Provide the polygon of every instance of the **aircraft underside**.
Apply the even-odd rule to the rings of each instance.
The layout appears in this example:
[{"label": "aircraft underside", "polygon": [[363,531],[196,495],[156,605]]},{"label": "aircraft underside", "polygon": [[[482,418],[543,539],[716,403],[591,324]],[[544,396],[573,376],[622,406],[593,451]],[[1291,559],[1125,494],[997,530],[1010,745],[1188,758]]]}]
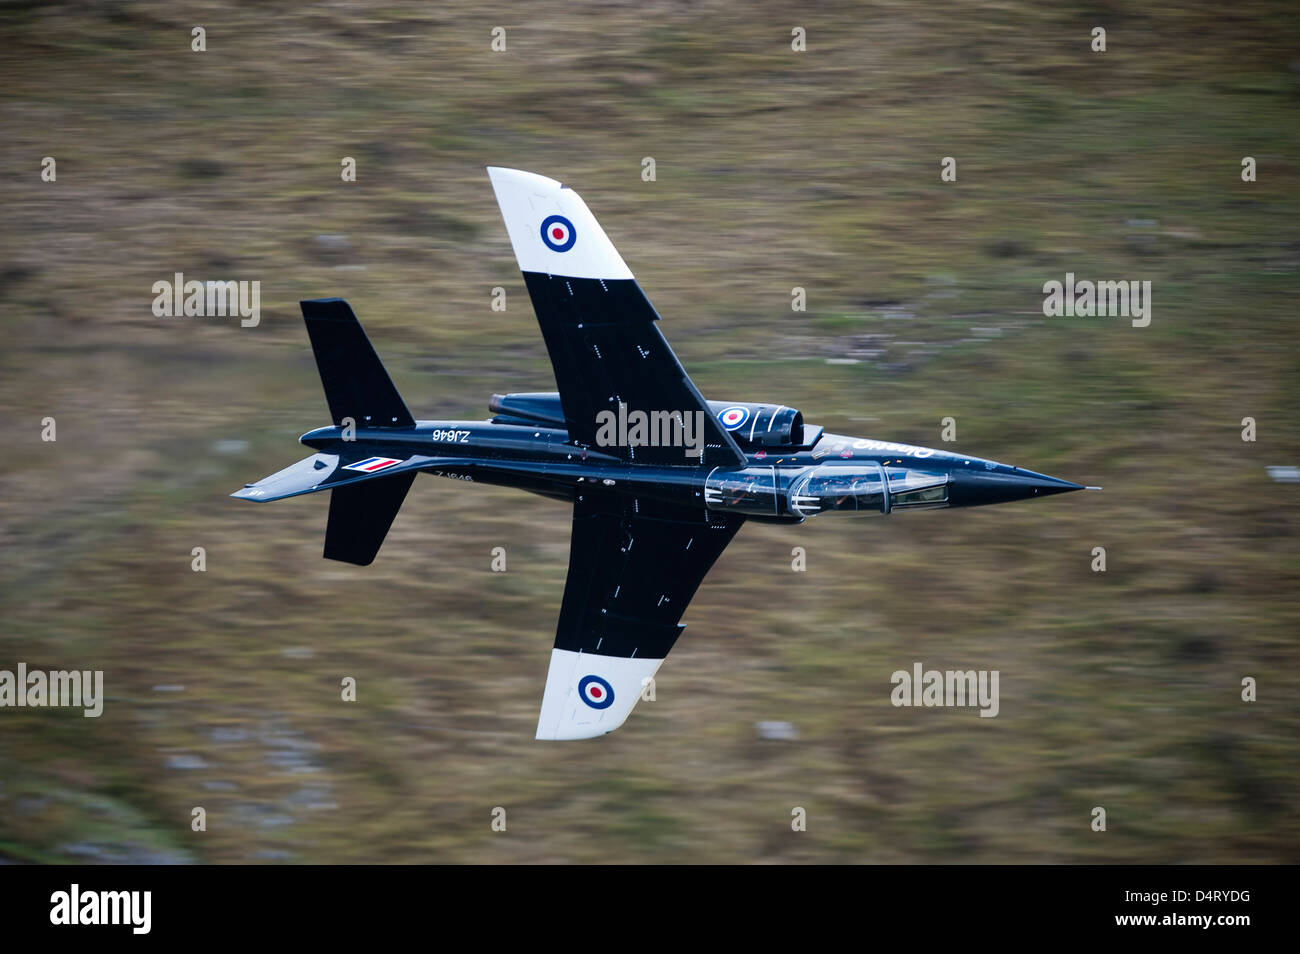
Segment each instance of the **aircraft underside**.
[{"label": "aircraft underside", "polygon": [[231,495],[260,502],[330,490],[324,557],[365,567],[374,560],[418,472],[460,482],[501,484],[571,503],[573,511],[569,569],[537,727],[537,739],[574,739],[601,735],[621,726],[682,632],[681,616],[710,568],[747,519],[798,523],[820,514],[882,514],[1006,502],[1082,489],[1080,485],[953,451],[835,435],[805,424],[800,411],[782,404],[705,402],[657,327],[660,318],[582,198],[554,180],[517,170],[489,168],[492,184],[555,371],[557,391],[491,396],[489,421],[415,421],[346,301],[339,299],[304,300],[302,309],[333,422],[300,438],[316,453]]}]

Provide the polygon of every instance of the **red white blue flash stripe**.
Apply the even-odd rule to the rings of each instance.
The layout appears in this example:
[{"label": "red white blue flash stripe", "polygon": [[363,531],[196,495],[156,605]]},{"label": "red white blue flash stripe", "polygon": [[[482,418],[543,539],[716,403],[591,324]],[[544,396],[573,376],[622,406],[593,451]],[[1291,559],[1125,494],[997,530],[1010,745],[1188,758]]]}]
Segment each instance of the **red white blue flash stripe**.
[{"label": "red white blue flash stripe", "polygon": [[403,462],[403,460],[384,457],[371,457],[346,466],[343,469],[369,473],[373,473]]}]

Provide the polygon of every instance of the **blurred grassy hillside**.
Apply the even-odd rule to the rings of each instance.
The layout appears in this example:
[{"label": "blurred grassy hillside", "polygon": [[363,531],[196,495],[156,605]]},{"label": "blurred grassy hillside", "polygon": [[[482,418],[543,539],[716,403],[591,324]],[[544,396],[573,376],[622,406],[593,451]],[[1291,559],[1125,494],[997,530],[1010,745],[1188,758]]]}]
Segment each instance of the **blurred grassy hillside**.
[{"label": "blurred grassy hillside", "polygon": [[[1300,32],[1292,3],[910,3],[871,4],[373,4],[0,4],[0,415],[9,452],[0,462],[0,667],[104,669],[109,700],[98,721],[68,710],[0,710],[0,859],[30,861],[1300,862],[1297,485],[1269,481],[1265,466],[1300,464],[1295,304],[1300,287]],[[550,368],[483,166],[512,165],[559,177],[582,193],[664,317],[663,330],[708,398],[782,401],[836,432],[939,445],[941,418],[955,417],[959,448],[1107,489],[994,509],[745,528],[700,589],[656,691],[616,734],[581,744],[532,741],[567,562],[568,509],[524,494],[421,477],[373,567],[356,569],[319,558],[327,501],[318,496],[253,507],[225,495],[305,455],[296,436],[328,421],[296,301],[334,295],[350,299],[417,417],[483,417],[491,391],[551,389]],[[928,668],[1000,670],[1001,715],[890,706],[890,673],[919,661]],[[1153,282],[1153,322],[1043,318],[1041,286],[1065,275]],[[153,317],[151,285],[173,276],[261,281],[262,323]],[[760,740],[757,721],[790,721],[797,739]],[[1242,677],[1259,679],[1259,701],[1240,702]],[[957,158],[958,182],[940,182],[941,157]],[[791,572],[791,547],[807,547],[808,572]],[[357,678],[358,702],[339,701],[342,677]],[[1241,182],[1241,157],[1258,160],[1258,182]],[[508,573],[489,571],[495,546],[508,549]],[[489,830],[494,806],[507,808],[508,832]],[[44,416],[57,418],[57,443],[39,440]],[[207,52],[190,51],[191,27],[206,28]],[[807,289],[808,312],[791,312],[792,287]],[[808,810],[808,831],[790,831],[792,807]],[[1092,27],[1107,29],[1107,52],[1089,50]],[[339,180],[342,157],[357,159],[357,182]],[[1093,806],[1107,809],[1108,831],[1089,830]],[[207,809],[208,831],[190,831],[192,807]],[[790,51],[792,27],[807,29],[807,52]],[[43,156],[56,157],[57,182],[40,181]],[[492,27],[506,28],[507,51],[490,51]],[[507,289],[507,312],[489,309],[494,286]],[[1107,572],[1090,571],[1095,546],[1107,548]],[[1258,421],[1258,442],[1240,440],[1245,416]],[[207,549],[207,572],[191,572],[194,546]]]}]

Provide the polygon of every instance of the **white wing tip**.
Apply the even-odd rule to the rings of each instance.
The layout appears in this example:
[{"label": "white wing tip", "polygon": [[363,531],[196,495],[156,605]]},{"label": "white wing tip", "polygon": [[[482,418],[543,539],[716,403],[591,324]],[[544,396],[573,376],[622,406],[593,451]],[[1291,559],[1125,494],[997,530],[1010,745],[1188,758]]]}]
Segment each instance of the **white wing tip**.
[{"label": "white wing tip", "polygon": [[557,180],[525,170],[488,166],[487,170],[519,265],[522,271],[568,277],[619,280],[632,279],[632,274],[594,216],[577,193]]},{"label": "white wing tip", "polygon": [[536,734],[538,740],[571,740],[592,738],[609,733],[622,726],[635,706],[648,680],[653,679],[664,659],[614,657],[553,648]]},{"label": "white wing tip", "polygon": [[566,188],[561,182],[546,176],[526,170],[505,167],[487,166],[486,169],[493,184],[511,182],[530,186],[537,189],[549,190]]}]

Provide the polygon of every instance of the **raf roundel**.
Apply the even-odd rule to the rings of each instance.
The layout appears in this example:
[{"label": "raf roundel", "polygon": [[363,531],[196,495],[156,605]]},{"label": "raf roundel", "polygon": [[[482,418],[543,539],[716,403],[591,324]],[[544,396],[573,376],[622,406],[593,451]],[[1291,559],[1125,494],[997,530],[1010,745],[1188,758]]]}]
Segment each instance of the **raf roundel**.
[{"label": "raf roundel", "polygon": [[548,248],[556,252],[566,252],[573,247],[576,240],[576,232],[571,222],[565,217],[558,215],[551,215],[544,220],[541,225],[541,238]]},{"label": "raf roundel", "polygon": [[726,430],[734,430],[743,425],[748,418],[749,412],[747,408],[739,406],[732,406],[719,413],[719,419]]},{"label": "raf roundel", "polygon": [[580,680],[578,686],[579,695],[588,706],[595,709],[605,709],[612,705],[614,698],[613,689],[607,681],[597,675],[588,675]]}]

